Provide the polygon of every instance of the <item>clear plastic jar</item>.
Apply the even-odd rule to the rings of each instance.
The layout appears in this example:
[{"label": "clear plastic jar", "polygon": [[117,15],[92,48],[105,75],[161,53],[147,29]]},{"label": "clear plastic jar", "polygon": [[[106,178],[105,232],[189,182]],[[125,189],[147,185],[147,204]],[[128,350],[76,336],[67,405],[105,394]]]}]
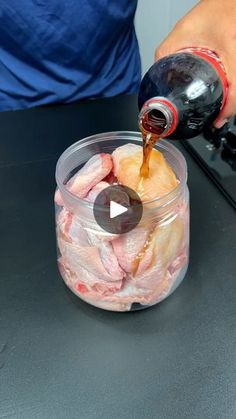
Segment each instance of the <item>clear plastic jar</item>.
[{"label": "clear plastic jar", "polygon": [[[56,180],[63,202],[62,206],[56,205],[56,226],[59,270],[66,284],[79,298],[97,307],[113,311],[129,311],[149,307],[161,301],[170,295],[181,283],[187,271],[189,254],[189,194],[187,184],[187,169],[185,159],[179,150],[169,142],[160,139],[155,148],[162,152],[165,158],[174,171],[179,182],[175,189],[161,198],[143,204],[143,215],[139,224],[128,233],[119,236],[105,232],[96,222],[93,213],[93,204],[74,196],[66,187],[66,181],[94,155],[98,153],[112,153],[117,147],[130,143],[142,145],[141,133],[132,132],[111,132],[91,136],[75,143],[62,154],[58,161],[56,169]],[[131,266],[130,262],[136,264],[137,259],[139,263],[138,269],[132,270],[126,266]],[[138,245],[140,239],[144,240],[141,249]]]}]

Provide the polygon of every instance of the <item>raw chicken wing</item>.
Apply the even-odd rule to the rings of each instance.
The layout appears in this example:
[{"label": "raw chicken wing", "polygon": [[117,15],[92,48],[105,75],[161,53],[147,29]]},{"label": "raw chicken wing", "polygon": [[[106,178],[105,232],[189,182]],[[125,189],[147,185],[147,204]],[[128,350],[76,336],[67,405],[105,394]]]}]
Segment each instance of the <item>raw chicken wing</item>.
[{"label": "raw chicken wing", "polygon": [[[90,158],[88,162],[68,181],[67,186],[68,190],[75,195],[80,198],[85,198],[89,191],[102,180],[111,172],[113,165],[112,159],[109,154],[101,153],[102,154],[97,154]],[[59,205],[63,205],[62,197],[59,191],[56,191],[55,198],[55,202]]]},{"label": "raw chicken wing", "polygon": [[140,178],[140,169],[143,157],[142,147],[137,145],[127,144],[117,148],[112,154],[114,165],[114,173],[120,184],[127,186],[136,191],[143,202],[154,200],[163,196],[174,189],[178,184],[175,174],[165,159],[162,153],[161,153],[155,149],[152,150],[149,168],[149,176],[146,178]]}]

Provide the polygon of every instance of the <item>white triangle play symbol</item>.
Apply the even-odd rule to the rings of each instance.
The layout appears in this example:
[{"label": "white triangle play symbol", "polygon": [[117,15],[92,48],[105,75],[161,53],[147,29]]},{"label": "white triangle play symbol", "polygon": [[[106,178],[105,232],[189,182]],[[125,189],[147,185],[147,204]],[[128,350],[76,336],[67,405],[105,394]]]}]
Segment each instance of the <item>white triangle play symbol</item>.
[{"label": "white triangle play symbol", "polygon": [[110,201],[110,218],[112,219],[128,211],[129,210],[125,207],[121,205],[114,201]]}]

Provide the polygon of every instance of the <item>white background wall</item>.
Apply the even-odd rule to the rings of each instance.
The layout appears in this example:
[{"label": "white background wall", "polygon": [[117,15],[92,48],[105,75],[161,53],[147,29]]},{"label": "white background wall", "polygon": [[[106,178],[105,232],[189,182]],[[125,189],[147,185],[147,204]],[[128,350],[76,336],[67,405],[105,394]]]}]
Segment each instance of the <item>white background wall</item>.
[{"label": "white background wall", "polygon": [[179,19],[199,1],[196,0],[138,0],[138,6],[135,19],[136,30],[139,43],[142,62],[143,75],[149,67],[153,64],[154,58],[154,53],[155,49],[167,35]]}]

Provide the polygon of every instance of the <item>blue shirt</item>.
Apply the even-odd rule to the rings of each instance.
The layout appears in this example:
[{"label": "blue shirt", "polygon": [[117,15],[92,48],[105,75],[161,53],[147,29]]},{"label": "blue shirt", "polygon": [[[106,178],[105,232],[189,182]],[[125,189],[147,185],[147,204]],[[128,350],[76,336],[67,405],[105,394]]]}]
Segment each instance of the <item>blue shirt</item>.
[{"label": "blue shirt", "polygon": [[140,81],[140,60],[138,46],[133,24],[133,18],[138,0],[0,0],[0,111],[4,110],[24,108],[52,103],[62,102],[66,103],[86,98],[106,96],[137,92]]}]

